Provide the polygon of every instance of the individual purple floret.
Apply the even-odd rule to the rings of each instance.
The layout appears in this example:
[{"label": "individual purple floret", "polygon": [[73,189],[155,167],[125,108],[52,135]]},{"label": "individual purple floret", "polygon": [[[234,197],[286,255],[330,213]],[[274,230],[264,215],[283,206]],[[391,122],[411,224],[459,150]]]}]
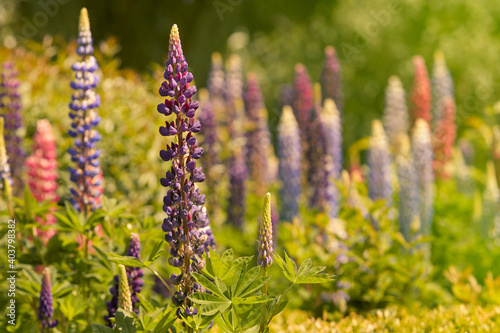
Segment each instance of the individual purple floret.
[{"label": "individual purple floret", "polygon": [[250,72],[247,76],[247,88],[244,94],[244,98],[247,121],[247,164],[249,167],[250,178],[255,182],[257,195],[260,195],[264,193],[271,177],[269,173],[270,165],[270,152],[272,149],[270,135],[267,118],[267,112],[265,108],[261,91],[255,74]]},{"label": "individual purple floret", "polygon": [[101,152],[96,149],[96,143],[102,138],[95,128],[99,124],[100,119],[95,110],[100,104],[100,96],[94,91],[100,79],[95,73],[98,68],[97,62],[93,55],[92,39],[87,11],[84,7],[80,12],[79,33],[77,52],[79,60],[73,64],[72,68],[75,73],[75,79],[71,83],[71,87],[74,91],[70,105],[70,111],[69,116],[72,120],[71,128],[67,133],[74,138],[74,146],[67,150],[76,166],[69,168],[71,181],[75,183],[75,187],[71,189],[71,196],[70,201],[77,211],[87,213],[101,207],[102,181],[101,170],[98,158]]},{"label": "individual purple floret", "polygon": [[[138,306],[136,306],[140,301],[137,294],[140,293],[144,284],[142,277],[144,276],[142,269],[138,267],[126,267],[127,279],[131,294],[132,308],[134,312],[138,314],[139,312]],[[113,282],[113,286],[109,290],[112,295],[112,299],[106,303],[108,311],[108,315],[103,318],[108,322],[108,326],[111,326],[110,318],[114,317],[119,303],[119,276],[115,275]],[[132,233],[129,247],[127,252],[127,256],[131,256],[140,259],[140,241],[138,233]]]},{"label": "individual purple floret", "polygon": [[58,320],[53,318],[54,309],[53,304],[52,290],[51,283],[50,272],[48,268],[44,268],[43,272],[39,306],[38,311],[38,318],[42,323],[42,328],[53,328],[58,325]]},{"label": "individual purple floret", "polygon": [[342,114],[343,106],[342,79],[340,62],[339,62],[335,48],[331,46],[327,46],[325,49],[325,55],[323,69],[321,76],[322,97],[324,102],[327,99],[332,99],[340,113]]},{"label": "individual purple floret", "polygon": [[243,226],[244,218],[246,210],[246,181],[248,178],[248,172],[246,163],[243,155],[240,150],[236,150],[233,158],[234,160],[229,171],[230,185],[228,208],[228,221],[236,227],[241,229]]},{"label": "individual purple floret", "polygon": [[298,215],[298,200],[301,190],[301,145],[298,124],[290,106],[285,106],[283,110],[278,128],[278,145],[279,167],[279,174],[281,181],[280,200],[281,198],[280,218],[284,221],[290,221]]},{"label": "individual purple floret", "polygon": [[9,160],[8,161],[12,169],[13,188],[15,192],[19,192],[23,188],[22,177],[23,179],[24,162],[26,154],[23,148],[23,143],[19,131],[23,125],[20,97],[18,90],[20,82],[17,78],[18,73],[11,62],[4,62],[2,68],[0,86],[0,112],[5,121],[4,128],[6,148]]},{"label": "individual purple floret", "polygon": [[369,171],[369,195],[372,200],[385,200],[388,207],[392,202],[392,195],[393,191],[391,181],[391,176],[390,171],[391,165],[388,140],[383,128],[382,123],[378,120],[374,120],[372,123],[372,135],[370,139],[370,146],[368,159]]},{"label": "individual purple floret", "polygon": [[172,266],[180,269],[180,274],[173,274],[169,280],[177,287],[177,292],[171,297],[175,306],[191,307],[191,302],[187,297],[192,293],[195,281],[191,276],[191,272],[198,272],[202,270],[205,264],[202,254],[206,251],[207,244],[213,243],[213,236],[209,228],[209,220],[203,207],[206,197],[195,184],[205,181],[205,177],[201,166],[196,166],[203,153],[203,148],[199,147],[195,134],[201,131],[201,122],[194,119],[199,103],[191,99],[196,92],[196,87],[190,84],[193,80],[193,75],[188,70],[188,65],[183,54],[177,25],[173,25],[170,35],[168,58],[166,62],[166,69],[163,75],[165,79],[159,90],[159,94],[165,98],[164,103],[160,103],[157,108],[158,112],[168,117],[172,115],[174,119],[165,121],[165,125],[159,128],[160,134],[165,137],[172,137],[173,141],[166,145],[166,149],[160,150],[160,156],[163,161],[171,163],[171,167],[160,181],[162,186],[169,188],[163,200],[163,209],[167,215],[162,224],[162,229],[166,233],[165,238],[171,248],[168,263]]}]

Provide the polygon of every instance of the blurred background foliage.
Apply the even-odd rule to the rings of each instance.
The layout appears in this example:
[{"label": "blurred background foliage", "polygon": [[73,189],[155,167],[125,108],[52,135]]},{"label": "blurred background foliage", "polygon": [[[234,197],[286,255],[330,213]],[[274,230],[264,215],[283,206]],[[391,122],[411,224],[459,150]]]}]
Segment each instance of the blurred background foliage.
[{"label": "blurred background foliage", "polygon": [[280,117],[276,102],[280,85],[292,82],[294,63],[301,62],[306,65],[313,79],[318,79],[325,45],[336,46],[343,68],[345,101],[344,138],[346,146],[368,133],[370,121],[381,114],[383,107],[383,94],[389,75],[399,75],[407,89],[411,86],[412,74],[411,56],[419,54],[425,57],[429,67],[434,52],[439,48],[443,51],[456,84],[457,121],[460,131],[465,127],[468,116],[480,114],[485,106],[494,103],[500,87],[499,67],[500,41],[500,6],[493,0],[476,1],[472,0],[441,1],[419,0],[402,1],[398,0],[294,1],[200,0],[166,1],[153,3],[146,1],[100,1],[52,0],[32,1],[4,0],[0,5],[0,34],[4,46],[29,45],[31,40],[40,41],[47,35],[60,36],[68,41],[76,36],[75,24],[79,10],[83,5],[89,9],[94,37],[99,42],[115,36],[117,42],[116,49],[120,68],[133,68],[141,72],[151,72],[155,64],[163,63],[167,50],[169,27],[174,23],[179,24],[186,56],[199,82],[206,82],[210,64],[210,54],[215,51],[227,54],[237,52],[243,56],[245,69],[258,72],[265,96],[273,132]]}]

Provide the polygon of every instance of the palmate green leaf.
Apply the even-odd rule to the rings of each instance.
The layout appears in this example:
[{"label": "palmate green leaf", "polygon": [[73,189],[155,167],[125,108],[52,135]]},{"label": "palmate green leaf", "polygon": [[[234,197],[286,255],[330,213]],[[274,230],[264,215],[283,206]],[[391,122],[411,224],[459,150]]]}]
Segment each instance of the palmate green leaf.
[{"label": "palmate green leaf", "polygon": [[303,284],[322,283],[330,282],[334,279],[334,275],[325,273],[323,273],[326,267],[324,266],[318,266],[306,271],[305,271],[300,275],[297,277],[296,282],[298,284]]},{"label": "palmate green leaf", "polygon": [[101,249],[94,245],[92,246],[96,253],[96,257],[97,257],[100,264],[104,267],[110,272],[113,272],[110,262],[105,252],[101,250]]},{"label": "palmate green leaf", "polygon": [[156,326],[154,330],[153,329],[153,333],[162,333],[167,332],[167,331],[174,323],[177,319],[177,317],[175,313],[175,310],[171,309],[170,310],[170,311],[166,313]]},{"label": "palmate green leaf", "polygon": [[258,296],[242,297],[236,297],[232,299],[232,301],[235,305],[246,304],[258,304],[267,302],[271,300],[275,299],[275,297],[270,295],[256,295]]},{"label": "palmate green leaf", "polygon": [[231,305],[231,301],[226,298],[217,297],[216,295],[212,295],[207,293],[197,292],[189,296],[189,298],[192,302],[203,305],[202,311],[204,315],[213,315],[222,312],[226,311]]},{"label": "palmate green leaf", "polygon": [[297,272],[297,276],[299,276],[305,272],[309,270],[309,269],[312,265],[312,259],[308,258],[309,259],[304,260],[300,267],[299,268]]},{"label": "palmate green leaf", "polygon": [[147,266],[142,262],[138,259],[132,256],[122,256],[115,254],[111,253],[107,253],[105,254],[109,257],[109,261],[119,264],[122,264],[129,267],[135,267],[146,268]]},{"label": "palmate green leaf", "polygon": [[223,280],[225,279],[227,274],[231,271],[231,266],[232,260],[230,261],[229,262],[230,254],[229,252],[228,254],[224,253],[226,256],[223,261],[221,257],[218,253],[218,252],[210,248],[209,248],[211,267],[213,275],[213,277],[219,277],[219,279]]},{"label": "palmate green leaf", "polygon": [[[225,299],[227,299],[222,290],[216,285],[209,280],[204,276],[198,273],[192,273],[191,276],[201,285],[215,294]],[[218,284],[223,284],[223,282],[219,281]],[[224,283],[225,290],[226,289],[227,291],[227,288]]]},{"label": "palmate green leaf", "polygon": [[242,292],[256,280],[259,274],[260,270],[259,266],[255,266],[246,272],[240,280],[233,295],[234,297],[240,296]]},{"label": "palmate green leaf", "polygon": [[241,292],[240,297],[245,297],[254,293],[259,292],[262,288],[271,278],[271,276],[265,276],[267,277],[256,278],[258,279],[254,280],[250,286]]},{"label": "palmate green leaf", "polygon": [[276,262],[280,267],[281,268],[284,275],[287,279],[293,283],[295,282],[295,273],[294,271],[291,275],[288,271],[288,269],[285,260],[282,259],[278,254],[274,254],[274,256],[276,260]]},{"label": "palmate green leaf", "polygon": [[234,272],[231,285],[231,295],[235,295],[236,288],[237,288],[246,271],[247,263],[243,261],[242,261],[234,268]]},{"label": "palmate green leaf", "polygon": [[225,251],[222,256],[221,259],[223,263],[227,263],[231,264],[233,261],[234,255],[234,251],[231,249],[229,249]]}]

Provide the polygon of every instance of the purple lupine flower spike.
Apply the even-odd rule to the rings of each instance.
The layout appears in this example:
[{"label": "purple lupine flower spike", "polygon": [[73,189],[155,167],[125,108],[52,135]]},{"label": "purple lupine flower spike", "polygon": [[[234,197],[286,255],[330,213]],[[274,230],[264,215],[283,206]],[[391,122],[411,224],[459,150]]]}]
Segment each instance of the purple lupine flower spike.
[{"label": "purple lupine flower spike", "polygon": [[427,236],[431,234],[432,222],[433,214],[434,196],[433,181],[434,183],[433,162],[433,150],[429,125],[425,119],[419,119],[416,120],[411,139],[413,154],[413,158],[418,179],[419,198],[421,230],[423,235]]},{"label": "purple lupine flower spike", "polygon": [[4,118],[0,118],[0,189],[4,191],[8,196],[11,195],[12,187],[13,183],[10,166],[8,162],[8,158],[4,136]]},{"label": "purple lupine flower spike", "polygon": [[389,79],[385,94],[385,105],[383,123],[390,143],[393,147],[397,146],[397,140],[402,135],[407,135],[409,127],[409,117],[406,99],[406,93],[399,78],[396,76],[391,76]]},{"label": "purple lupine flower spike", "polygon": [[370,146],[368,159],[368,163],[370,168],[369,175],[369,196],[373,201],[382,199],[386,201],[387,206],[391,205],[393,191],[391,181],[390,166],[391,168],[390,156],[387,136],[384,131],[382,124],[379,120],[374,120],[372,123],[372,135],[370,139]]},{"label": "purple lupine flower spike", "polygon": [[[304,65],[298,63],[295,67],[294,92],[294,96],[293,109],[299,126],[302,145],[302,153],[306,158],[308,154],[309,145],[308,141],[308,134],[313,132],[309,130],[311,117],[314,107],[314,96],[313,87],[310,78]],[[304,158],[302,161],[304,165],[304,170],[308,171],[308,161]],[[308,175],[307,179],[312,178]]]},{"label": "purple lupine flower spike", "polygon": [[449,71],[445,60],[444,55],[441,51],[437,51],[434,55],[434,63],[432,75],[432,88],[434,104],[434,117],[436,125],[443,117],[445,108],[444,101],[446,97],[454,97],[454,86],[453,79]]},{"label": "purple lupine flower spike", "polygon": [[398,139],[399,145],[397,150],[396,161],[399,186],[399,229],[407,241],[411,241],[413,223],[419,218],[419,198],[417,173],[411,152],[410,140],[407,135],[403,135]]},{"label": "purple lupine flower spike", "polygon": [[[241,149],[243,155],[246,155],[246,150],[242,148],[246,147],[246,137],[244,132],[245,114],[243,99],[243,84],[241,58],[237,55],[231,55],[226,64],[226,94],[225,94],[227,110],[227,131],[230,138],[229,143],[231,152],[233,152],[237,149]],[[229,164],[233,163],[232,162],[230,157]]]},{"label": "purple lupine flower spike", "polygon": [[[138,297],[138,293],[140,293],[144,284],[143,278],[144,274],[141,268],[137,267],[127,267],[127,274],[131,295],[132,307],[134,312],[138,313],[139,310],[137,306],[136,306],[140,301]],[[132,233],[131,238],[130,245],[126,256],[132,256],[140,260],[140,241],[138,233]]]},{"label": "purple lupine flower spike", "polygon": [[38,318],[42,323],[42,328],[53,328],[58,325],[58,320],[53,318],[54,309],[53,304],[52,289],[51,284],[50,271],[46,266],[43,271],[41,291],[38,312]]},{"label": "purple lupine flower spike", "polygon": [[[126,267],[126,273],[131,295],[132,309],[136,314],[140,313],[137,305],[140,301],[137,294],[141,292],[144,282],[142,278],[144,275],[142,269],[138,267]],[[111,323],[110,318],[114,317],[119,304],[119,275],[115,275],[113,282],[113,286],[109,289],[112,295],[112,299],[106,303],[108,312],[108,315],[104,316],[105,322],[106,320],[111,328]],[[127,251],[127,256],[131,256],[140,259],[140,241],[138,233],[132,233],[129,247]]]},{"label": "purple lupine flower spike", "polygon": [[95,91],[99,79],[96,73],[98,66],[93,53],[92,39],[87,11],[84,7],[80,12],[79,33],[77,52],[79,59],[72,67],[76,77],[70,85],[74,91],[70,105],[70,111],[69,115],[72,120],[71,129],[67,132],[74,140],[74,146],[68,149],[71,159],[75,163],[75,167],[69,168],[71,181],[75,182],[75,187],[71,189],[71,202],[77,211],[87,213],[100,207],[102,190],[101,170],[98,158],[100,153],[96,148],[96,143],[102,138],[95,128],[99,124],[100,119],[95,110],[100,104],[100,97]]},{"label": "purple lupine flower spike", "polygon": [[302,158],[300,137],[298,125],[292,110],[291,106],[285,106],[282,113],[280,123],[278,127],[278,144],[279,166],[279,174],[282,183],[280,193],[281,204],[280,215],[281,220],[286,221],[290,221],[298,215],[298,200],[301,190],[301,160]]},{"label": "purple lupine flower spike", "polygon": [[340,64],[335,48],[331,46],[327,46],[325,49],[325,55],[323,69],[321,76],[322,97],[324,102],[327,99],[332,99],[340,113],[342,114],[343,106],[342,78],[341,72],[341,68]]},{"label": "purple lupine flower spike", "polygon": [[[224,110],[225,106],[224,98],[226,91],[226,82],[224,70],[223,62],[221,54],[216,52],[212,54],[212,58],[211,67],[207,83],[207,87],[210,97],[212,104],[217,114]],[[221,118],[216,120],[225,121]]]},{"label": "purple lupine flower spike", "polygon": [[326,99],[324,103],[323,113],[321,114],[325,143],[325,165],[328,171],[327,176],[327,199],[328,205],[327,210],[330,218],[337,218],[339,207],[340,194],[334,180],[340,180],[340,177],[342,169],[342,133],[340,113],[336,107],[335,102],[331,99]]},{"label": "purple lupine flower spike", "polygon": [[1,115],[5,120],[5,140],[7,152],[9,159],[9,163],[12,169],[13,188],[15,192],[19,192],[23,187],[23,178],[24,162],[26,154],[23,148],[23,143],[19,131],[23,125],[20,97],[18,90],[20,82],[17,78],[18,73],[11,62],[5,62],[2,67],[0,86],[0,109]]},{"label": "purple lupine flower spike", "polygon": [[165,238],[171,248],[168,262],[171,266],[180,268],[180,275],[173,274],[170,278],[171,283],[178,286],[177,291],[172,297],[172,302],[177,306],[190,307],[191,303],[187,297],[194,291],[195,282],[190,273],[202,271],[205,263],[202,255],[206,249],[205,243],[213,242],[213,236],[209,228],[209,221],[204,208],[206,197],[195,184],[205,181],[205,177],[201,166],[197,165],[203,153],[203,148],[198,146],[196,135],[201,129],[201,122],[194,119],[199,103],[191,98],[196,92],[196,86],[190,85],[193,80],[193,75],[188,70],[188,65],[182,51],[177,25],[173,25],[170,35],[168,58],[166,62],[165,79],[159,90],[159,94],[165,98],[164,103],[160,103],[157,108],[158,112],[168,117],[173,115],[174,120],[165,120],[165,126],[161,126],[159,130],[161,135],[167,137],[172,136],[174,141],[166,145],[166,149],[160,151],[160,156],[163,161],[171,163],[171,167],[160,181],[168,190],[163,200],[163,208],[167,216],[163,221],[162,230],[166,233]]},{"label": "purple lupine flower spike", "polygon": [[267,112],[265,108],[261,91],[255,74],[250,72],[247,76],[247,88],[244,97],[245,107],[247,118],[247,155],[250,177],[256,184],[257,194],[262,194],[265,190],[270,179],[272,178],[270,174],[271,162],[271,149],[270,134],[267,119]]},{"label": "purple lupine flower spike", "polygon": [[230,175],[230,193],[228,207],[228,221],[233,225],[241,229],[243,226],[246,209],[246,181],[248,178],[248,171],[244,156],[240,150],[236,150],[233,157],[234,160],[229,171]]}]

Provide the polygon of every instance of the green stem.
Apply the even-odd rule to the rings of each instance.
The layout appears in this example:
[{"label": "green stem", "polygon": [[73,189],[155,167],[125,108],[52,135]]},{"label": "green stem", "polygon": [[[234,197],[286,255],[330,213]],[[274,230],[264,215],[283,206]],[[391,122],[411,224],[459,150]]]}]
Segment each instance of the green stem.
[{"label": "green stem", "polygon": [[240,319],[237,312],[235,307],[233,305],[232,310],[233,311],[235,318],[236,316],[237,324],[237,325],[240,329],[240,333],[243,333],[243,330]]},{"label": "green stem", "polygon": [[286,295],[289,291],[295,284],[295,282],[291,284],[279,298],[279,300],[275,308],[275,309],[272,314],[269,318],[267,322],[266,327],[269,326],[270,323],[272,319],[275,315],[281,303]]},{"label": "green stem", "polygon": [[157,272],[149,267],[147,267],[154,275],[160,279],[160,280],[164,285],[170,292],[173,295],[175,292],[165,281]]},{"label": "green stem", "polygon": [[[260,332],[264,332],[266,327],[268,327],[264,324],[267,322],[267,318],[266,303],[263,303],[262,306],[262,312],[261,317],[262,317],[261,321]],[[263,294],[266,295],[268,294],[268,290],[267,281],[266,283],[263,287]],[[264,271],[263,273],[264,277],[267,277],[267,267],[264,267]]]}]

